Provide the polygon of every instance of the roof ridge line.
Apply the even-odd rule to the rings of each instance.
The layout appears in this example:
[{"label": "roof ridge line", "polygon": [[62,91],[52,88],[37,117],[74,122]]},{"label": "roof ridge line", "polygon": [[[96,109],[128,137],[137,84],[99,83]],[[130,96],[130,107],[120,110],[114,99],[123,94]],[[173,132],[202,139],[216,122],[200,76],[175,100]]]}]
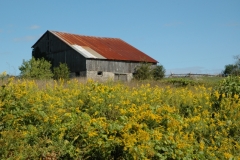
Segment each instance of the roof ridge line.
[{"label": "roof ridge line", "polygon": [[69,34],[78,36],[89,37],[97,38],[108,39],[119,39],[122,40],[120,38],[106,37],[97,36],[93,36],[78,34],[67,32],[57,31],[51,30],[47,30],[50,32],[56,32],[65,34]]}]

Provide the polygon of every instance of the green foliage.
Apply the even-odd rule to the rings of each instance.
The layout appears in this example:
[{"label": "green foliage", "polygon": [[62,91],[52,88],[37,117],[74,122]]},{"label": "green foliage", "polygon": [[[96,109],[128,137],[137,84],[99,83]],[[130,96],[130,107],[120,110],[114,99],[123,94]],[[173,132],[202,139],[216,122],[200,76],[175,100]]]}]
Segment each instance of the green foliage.
[{"label": "green foliage", "polygon": [[138,80],[149,80],[151,79],[158,80],[162,79],[165,75],[165,67],[164,69],[163,65],[158,65],[154,67],[151,63],[143,63],[137,67],[136,68],[134,75],[134,78]]},{"label": "green foliage", "polygon": [[152,75],[153,73],[153,77],[155,80],[159,80],[162,79],[165,75],[165,67],[164,69],[163,65],[157,65],[153,70]]},{"label": "green foliage", "polygon": [[237,65],[233,64],[228,64],[230,65],[226,65],[224,70],[223,73],[223,74],[228,75],[240,75],[240,70],[239,70]]},{"label": "green foliage", "polygon": [[197,79],[199,83],[205,86],[206,88],[206,86],[211,87],[213,88],[221,82],[224,78],[225,77],[219,76],[215,76],[211,77],[201,77],[198,79]]},{"label": "green foliage", "polygon": [[223,74],[228,75],[232,75],[236,76],[240,75],[240,55],[236,55],[238,56],[234,56],[235,61],[236,60],[234,64],[231,64],[225,65],[225,68],[222,72]]},{"label": "green foliage", "polygon": [[59,63],[61,64],[57,67],[55,67],[53,71],[54,75],[54,79],[58,79],[56,80],[60,79],[63,79],[68,80],[69,78],[70,71],[66,63]]},{"label": "green foliage", "polygon": [[142,63],[141,65],[137,66],[134,74],[134,78],[138,80],[143,80],[152,79],[152,73],[151,64],[149,63]]},{"label": "green foliage", "polygon": [[167,83],[168,83],[178,86],[186,86],[191,85],[192,86],[197,85],[200,83],[198,82],[197,81],[185,78],[169,78],[164,81]]},{"label": "green foliage", "polygon": [[232,64],[228,64],[230,65],[225,65],[225,71],[224,69],[223,74],[228,75],[232,74],[232,72],[236,69],[236,65]]},{"label": "green foliage", "polygon": [[217,90],[219,94],[225,94],[226,97],[234,97],[234,95],[239,95],[240,97],[240,77],[230,76],[221,81],[219,85],[214,89]]},{"label": "green foliage", "polygon": [[43,58],[39,59],[35,59],[34,57],[28,61],[23,60],[23,64],[19,67],[20,72],[21,70],[20,76],[23,78],[43,79],[49,79],[53,77],[53,74],[51,70],[51,66],[50,62],[47,61]]},{"label": "green foliage", "polygon": [[234,76],[228,76],[228,77],[224,79],[215,87],[214,86],[213,92],[211,97],[215,107],[218,108],[221,106],[221,102],[224,97],[236,99],[238,102],[238,97],[240,97],[240,77]]}]

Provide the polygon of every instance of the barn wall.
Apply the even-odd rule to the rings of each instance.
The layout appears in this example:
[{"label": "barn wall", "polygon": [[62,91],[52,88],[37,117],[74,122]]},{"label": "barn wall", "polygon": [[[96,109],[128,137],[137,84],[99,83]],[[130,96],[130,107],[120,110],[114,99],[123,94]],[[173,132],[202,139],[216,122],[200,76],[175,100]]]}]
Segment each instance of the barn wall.
[{"label": "barn wall", "polygon": [[134,73],[136,67],[142,63],[137,62],[133,62],[115,61],[103,60],[91,59],[87,59],[86,61],[86,65],[87,71],[102,71],[106,72],[121,73]]},{"label": "barn wall", "polygon": [[[133,73],[134,73],[137,66],[142,64],[139,62],[133,62],[115,61],[104,60],[94,59],[87,59],[86,61],[87,75],[86,73],[87,78],[107,80],[110,79],[114,80],[129,81],[133,78]],[[157,66],[154,63],[152,67]],[[99,72],[102,72],[102,75],[99,75]]]},{"label": "barn wall", "polygon": [[133,74],[132,73],[120,74],[115,73],[111,72],[103,72],[100,74],[99,75],[99,71],[87,71],[86,74],[87,79],[91,79],[101,81],[115,80],[116,81],[131,81],[131,80],[133,76]]},{"label": "barn wall", "polygon": [[39,48],[41,52],[45,52],[47,57],[52,61],[52,66],[55,67],[59,66],[59,63],[67,63],[68,66],[71,72],[77,72],[86,71],[86,61],[85,57],[84,57],[73,49],[58,38],[56,36],[49,32],[47,32],[39,41],[34,47],[35,48],[39,47]]}]

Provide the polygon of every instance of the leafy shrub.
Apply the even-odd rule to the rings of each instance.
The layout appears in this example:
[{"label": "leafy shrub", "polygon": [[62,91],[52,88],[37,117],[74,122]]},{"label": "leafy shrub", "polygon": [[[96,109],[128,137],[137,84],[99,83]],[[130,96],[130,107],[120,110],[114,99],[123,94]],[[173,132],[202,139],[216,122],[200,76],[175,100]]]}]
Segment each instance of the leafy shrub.
[{"label": "leafy shrub", "polygon": [[152,71],[151,64],[149,63],[142,63],[141,65],[137,66],[134,74],[134,78],[138,80],[143,80],[152,79]]},{"label": "leafy shrub", "polygon": [[155,80],[159,80],[163,78],[165,75],[165,67],[164,69],[163,65],[158,65],[153,69],[153,73],[152,73]]},{"label": "leafy shrub", "polygon": [[220,95],[221,94],[225,94],[226,97],[234,97],[234,95],[240,95],[240,77],[236,76],[230,76],[226,78],[220,82],[220,83],[216,88],[215,86],[215,91],[218,91]]},{"label": "leafy shrub", "polygon": [[137,66],[134,74],[134,78],[138,80],[147,80],[152,79],[157,80],[162,79],[165,75],[165,69],[162,65],[152,66],[152,64],[150,63],[142,63],[141,65]]},{"label": "leafy shrub", "polygon": [[54,75],[54,79],[63,79],[68,80],[69,78],[70,71],[66,63],[59,63],[61,64],[57,67],[55,67],[53,71]]},{"label": "leafy shrub", "polygon": [[34,57],[28,61],[23,60],[23,62],[19,69],[21,71],[20,76],[23,78],[42,79],[49,79],[53,77],[53,74],[51,70],[51,63],[47,61],[43,58],[39,59],[35,59]]}]

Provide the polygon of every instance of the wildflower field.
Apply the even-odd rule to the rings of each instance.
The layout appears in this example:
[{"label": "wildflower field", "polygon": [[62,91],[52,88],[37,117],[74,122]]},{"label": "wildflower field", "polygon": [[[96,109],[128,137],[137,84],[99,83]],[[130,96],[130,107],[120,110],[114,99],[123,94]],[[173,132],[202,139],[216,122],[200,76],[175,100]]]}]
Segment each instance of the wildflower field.
[{"label": "wildflower field", "polygon": [[125,84],[113,82],[105,83],[90,81],[83,83],[73,80],[67,82],[61,81],[52,81],[39,85],[36,81],[26,80],[10,80],[4,83],[0,89],[0,159],[96,159],[100,160],[113,159],[120,160],[125,159],[129,160],[142,159],[212,159],[240,159],[240,108],[239,95],[235,94],[231,97],[203,85],[179,87],[167,86],[154,86],[146,83],[138,86],[129,86]]}]

